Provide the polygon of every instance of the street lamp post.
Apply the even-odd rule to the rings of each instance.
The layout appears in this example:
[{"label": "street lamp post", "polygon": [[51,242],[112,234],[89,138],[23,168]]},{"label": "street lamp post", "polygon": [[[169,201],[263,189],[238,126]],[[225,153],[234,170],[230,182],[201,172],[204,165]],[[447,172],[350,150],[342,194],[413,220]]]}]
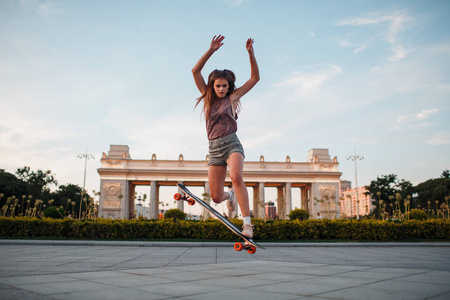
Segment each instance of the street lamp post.
[{"label": "street lamp post", "polygon": [[357,220],[361,219],[360,218],[359,213],[359,204],[358,193],[357,174],[357,160],[361,160],[365,158],[362,156],[360,156],[355,153],[355,154],[348,157],[347,160],[351,160],[355,162],[354,167],[355,165],[355,182],[356,200],[357,216]]},{"label": "street lamp post", "polygon": [[81,219],[81,207],[82,209],[83,196],[85,192],[86,174],[87,165],[87,161],[88,159],[92,159],[96,158],[92,155],[87,153],[87,149],[88,150],[86,147],[86,153],[79,155],[78,154],[78,158],[83,159],[83,158],[85,159],[84,176],[83,186],[83,190],[81,194],[80,206],[79,213],[79,219]]}]

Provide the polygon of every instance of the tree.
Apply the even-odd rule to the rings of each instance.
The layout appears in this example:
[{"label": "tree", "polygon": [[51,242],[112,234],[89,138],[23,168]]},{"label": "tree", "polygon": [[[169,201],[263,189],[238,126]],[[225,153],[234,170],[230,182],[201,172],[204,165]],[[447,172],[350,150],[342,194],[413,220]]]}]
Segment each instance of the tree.
[{"label": "tree", "polygon": [[17,169],[16,174],[18,178],[24,181],[28,184],[29,188],[29,193],[34,199],[41,198],[47,198],[50,193],[49,185],[57,185],[57,182],[55,178],[53,173],[49,170],[45,171],[39,170],[37,172],[31,171],[30,167],[26,166],[25,167]]},{"label": "tree", "polygon": [[419,184],[415,187],[415,191],[417,194],[417,204],[422,208],[428,208],[428,201],[432,201],[431,202],[434,208],[435,204],[435,201],[439,201],[439,203],[444,203],[446,197],[450,196],[450,178],[439,178],[435,179],[431,179]]},{"label": "tree", "polygon": [[[73,209],[75,213],[78,212],[80,207],[80,203],[82,195],[83,190],[80,186],[73,184],[63,185],[59,186],[57,190],[51,193],[51,197],[54,201],[54,204],[58,207],[63,206],[67,214],[71,213]],[[91,197],[87,194],[84,195],[89,198]],[[75,202],[75,205],[72,205],[72,202]]]},{"label": "tree", "polygon": [[[414,193],[414,188],[412,184],[408,181],[403,179],[399,180],[395,174],[391,174],[389,175],[384,175],[377,177],[377,179],[371,182],[369,186],[367,187],[370,193],[373,200],[372,204],[373,203],[376,207],[374,211],[374,215],[379,215],[380,211],[380,200],[382,200],[385,205],[385,211],[392,212],[391,208],[395,205],[395,200],[400,199],[405,200]],[[403,209],[403,205],[400,205],[400,208]]]},{"label": "tree", "polygon": [[63,219],[65,215],[64,209],[59,207],[53,206],[49,206],[44,212],[44,216],[48,218],[59,219]]},{"label": "tree", "polygon": [[3,207],[7,200],[7,198],[14,196],[18,198],[24,195],[28,195],[28,186],[26,182],[18,178],[13,174],[6,172],[2,169],[0,169],[0,193],[4,194],[0,201],[0,207]]},{"label": "tree", "polygon": [[443,171],[441,175],[441,178],[450,178],[450,170],[447,169]]},{"label": "tree", "polygon": [[296,220],[296,219],[301,221],[309,219],[309,214],[306,210],[302,209],[293,209],[289,214],[290,221],[291,220]]},{"label": "tree", "polygon": [[183,220],[186,218],[186,214],[182,211],[178,209],[170,209],[164,214],[164,218],[167,219],[173,219],[174,221],[179,220]]}]

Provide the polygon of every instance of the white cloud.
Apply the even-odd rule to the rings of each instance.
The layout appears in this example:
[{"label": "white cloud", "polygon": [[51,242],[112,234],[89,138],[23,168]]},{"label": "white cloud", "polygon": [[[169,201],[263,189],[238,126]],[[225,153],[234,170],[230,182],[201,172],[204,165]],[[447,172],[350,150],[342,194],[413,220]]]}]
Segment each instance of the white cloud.
[{"label": "white cloud", "polygon": [[417,119],[420,120],[424,120],[429,118],[430,116],[439,112],[439,109],[435,108],[432,109],[424,110],[417,114]]},{"label": "white cloud", "polygon": [[385,97],[396,93],[407,94],[428,88],[434,88],[436,84],[434,77],[437,71],[434,67],[419,59],[408,61],[402,61],[397,64],[388,64],[384,66],[378,66],[371,69],[372,76],[370,80],[370,86],[376,89],[379,96]]},{"label": "white cloud", "polygon": [[427,139],[426,138],[425,143],[432,145],[441,145],[450,144],[450,132],[446,131],[442,132],[435,133]]},{"label": "white cloud", "polygon": [[242,4],[244,2],[249,0],[221,0],[225,3],[233,6],[238,6]]},{"label": "white cloud", "polygon": [[338,66],[334,65],[330,65],[328,68],[320,70],[316,72],[312,72],[306,73],[296,71],[292,73],[290,77],[280,82],[275,84],[274,86],[279,87],[289,87],[293,88],[293,98],[301,98],[309,96],[313,94],[328,80],[332,77],[342,72],[342,68]]},{"label": "white cloud", "polygon": [[31,148],[35,147],[39,144],[44,144],[64,138],[70,138],[74,134],[65,128],[61,128],[61,126],[55,126],[51,120],[44,120],[32,114],[27,115],[7,108],[0,110],[0,135],[3,146],[11,149],[11,153],[17,152],[20,149]]},{"label": "white cloud", "polygon": [[337,22],[337,26],[363,26],[377,24],[381,24],[385,23],[388,24],[388,29],[384,31],[382,39],[386,41],[391,45],[391,49],[394,54],[388,58],[390,61],[395,62],[400,60],[406,57],[409,52],[404,46],[399,43],[398,38],[399,33],[407,28],[411,24],[414,19],[408,15],[405,11],[397,11],[389,14],[381,13],[374,13],[361,17],[355,17],[342,20]]},{"label": "white cloud", "polygon": [[410,50],[406,50],[402,45],[398,45],[393,47],[392,48],[392,52],[393,50],[394,54],[388,58],[389,61],[394,62],[398,61],[406,57]]},{"label": "white cloud", "polygon": [[59,2],[50,1],[30,0],[19,0],[20,4],[26,9],[31,10],[42,16],[49,15],[62,12],[63,11],[62,4]]},{"label": "white cloud", "polygon": [[435,51],[435,52],[447,54],[450,54],[450,43],[444,43],[446,44],[437,45],[431,48]]},{"label": "white cloud", "polygon": [[107,118],[102,119],[106,126],[113,128],[117,131],[117,139],[124,140],[133,148],[132,158],[140,157],[147,158],[153,153],[157,154],[158,158],[172,159],[180,154],[184,154],[185,159],[203,159],[203,153],[206,157],[207,152],[206,133],[204,122],[200,118],[200,109],[195,110],[191,116],[168,112],[158,117],[150,117],[146,111],[136,111],[134,108],[125,106],[117,106],[109,110]]},{"label": "white cloud", "polygon": [[425,109],[415,114],[400,115],[397,119],[397,123],[390,130],[396,131],[415,130],[419,128],[431,127],[434,123],[427,120],[431,118],[430,117],[440,112],[438,108],[433,108],[431,109]]},{"label": "white cloud", "polygon": [[354,49],[353,53],[356,54],[360,52],[361,52],[367,48],[368,47],[364,45],[359,47],[358,47]]},{"label": "white cloud", "polygon": [[315,33],[313,32],[309,32],[309,34],[313,39],[315,37]]},{"label": "white cloud", "polygon": [[368,46],[367,44],[355,44],[341,38],[334,38],[335,41],[339,47],[348,48],[354,48],[353,53],[356,54],[365,50]]},{"label": "white cloud", "polygon": [[414,20],[403,11],[397,11],[390,14],[379,13],[375,13],[369,14],[363,17],[356,17],[350,18],[336,22],[338,26],[362,26],[367,25],[384,23],[388,23],[389,25],[388,31],[384,35],[385,39],[391,44],[394,44],[396,41],[398,33],[406,28],[408,23]]}]

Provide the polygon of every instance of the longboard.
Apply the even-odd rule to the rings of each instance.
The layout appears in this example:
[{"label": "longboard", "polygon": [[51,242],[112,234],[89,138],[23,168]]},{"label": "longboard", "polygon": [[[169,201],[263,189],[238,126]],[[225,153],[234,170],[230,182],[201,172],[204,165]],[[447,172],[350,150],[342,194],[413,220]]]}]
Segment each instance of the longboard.
[{"label": "longboard", "polygon": [[256,252],[256,248],[265,249],[265,248],[259,245],[251,239],[247,238],[246,236],[242,235],[241,231],[235,225],[209,205],[191,192],[182,184],[178,182],[178,186],[184,193],[184,195],[177,193],[174,195],[174,199],[178,201],[182,200],[187,201],[189,205],[193,205],[197,202],[209,211],[216,217],[229,229],[234,233],[240,237],[245,241],[245,245],[239,242],[235,243],[234,248],[237,252],[245,249],[249,252],[248,253],[252,254]]}]

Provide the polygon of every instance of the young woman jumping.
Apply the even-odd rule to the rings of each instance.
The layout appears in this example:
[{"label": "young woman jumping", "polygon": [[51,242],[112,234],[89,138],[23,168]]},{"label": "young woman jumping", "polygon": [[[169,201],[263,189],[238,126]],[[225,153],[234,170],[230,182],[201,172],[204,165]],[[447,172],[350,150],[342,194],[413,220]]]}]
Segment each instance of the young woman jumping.
[{"label": "young woman jumping", "polygon": [[[236,134],[238,114],[240,107],[240,98],[252,89],[259,80],[259,71],[253,48],[254,39],[247,39],[246,46],[249,55],[251,70],[251,78],[241,87],[236,89],[235,84],[236,79],[234,73],[228,70],[214,70],[208,77],[207,84],[202,76],[201,71],[208,60],[223,44],[224,36],[219,35],[213,37],[210,47],[206,53],[202,56],[192,70],[193,76],[197,87],[201,93],[201,97],[197,99],[196,107],[203,100],[203,112],[205,116],[207,133],[209,141],[209,165],[208,176],[211,198],[216,204],[227,200],[228,211],[234,211],[236,207],[236,199],[240,206],[244,222],[242,234],[250,238],[253,238],[253,228],[250,217],[249,201],[247,189],[243,179],[244,150]],[[228,165],[232,187],[227,193],[224,188],[227,170]]]}]

